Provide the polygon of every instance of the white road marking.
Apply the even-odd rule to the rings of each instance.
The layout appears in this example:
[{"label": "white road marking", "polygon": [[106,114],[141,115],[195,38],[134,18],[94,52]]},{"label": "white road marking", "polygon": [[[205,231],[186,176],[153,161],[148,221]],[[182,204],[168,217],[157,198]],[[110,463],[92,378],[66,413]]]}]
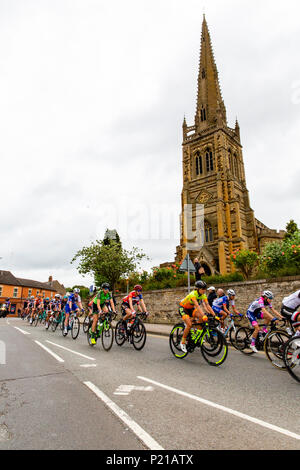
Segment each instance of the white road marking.
[{"label": "white road marking", "polygon": [[80,367],[89,368],[93,367],[97,367],[97,364],[81,364]]},{"label": "white road marking", "polygon": [[15,327],[14,328],[18,330],[22,333],[26,335],[30,334],[28,335],[32,334],[26,331],[21,329],[22,328]]},{"label": "white road marking", "polygon": [[92,357],[88,356],[78,352],[65,347],[56,343],[52,342],[48,340],[45,341],[51,344],[67,351],[85,358],[88,359],[95,361],[96,359]]},{"label": "white road marking", "polygon": [[160,383],[150,379],[140,376],[136,377],[140,379],[148,382],[172,392],[176,393],[183,396],[197,401],[205,405],[210,406],[219,410],[233,415],[237,417],[251,422],[274,431],[278,432],[287,436],[295,439],[300,440],[300,435],[295,433],[271,424],[237,411],[223,406],[199,397],[177,389]]},{"label": "white road marking", "polygon": [[146,431],[142,428],[125,412],[108,397],[97,387],[91,382],[88,381],[83,383],[99,397],[116,415],[120,419],[137,435],[139,439],[143,441],[146,446],[151,450],[164,450]]},{"label": "white road marking", "polygon": [[59,362],[64,362],[64,360],[49,349],[41,343],[40,342],[35,340],[36,345],[37,344],[45,350],[51,355]]},{"label": "white road marking", "polygon": [[129,395],[132,391],[136,390],[137,391],[153,391],[154,389],[154,388],[150,386],[146,387],[141,386],[129,385],[120,385],[116,390],[114,393],[116,395]]}]

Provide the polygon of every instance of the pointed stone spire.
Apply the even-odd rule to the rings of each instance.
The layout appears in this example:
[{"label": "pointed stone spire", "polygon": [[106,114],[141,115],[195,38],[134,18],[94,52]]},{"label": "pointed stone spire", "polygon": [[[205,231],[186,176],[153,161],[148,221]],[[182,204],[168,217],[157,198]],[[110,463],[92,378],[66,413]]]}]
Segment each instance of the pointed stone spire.
[{"label": "pointed stone spire", "polygon": [[201,130],[208,126],[222,122],[223,125],[227,125],[226,111],[221,92],[219,83],[217,67],[216,67],[210,35],[204,13],[203,18],[201,40],[201,48],[199,69],[198,82],[197,109],[196,108],[195,124],[199,130]]},{"label": "pointed stone spire", "polygon": [[187,135],[187,127],[186,118],[184,114],[184,118],[182,126],[183,132],[183,138],[186,139]]},{"label": "pointed stone spire", "polygon": [[239,141],[240,141],[240,128],[237,117],[236,119],[235,128],[235,133]]}]

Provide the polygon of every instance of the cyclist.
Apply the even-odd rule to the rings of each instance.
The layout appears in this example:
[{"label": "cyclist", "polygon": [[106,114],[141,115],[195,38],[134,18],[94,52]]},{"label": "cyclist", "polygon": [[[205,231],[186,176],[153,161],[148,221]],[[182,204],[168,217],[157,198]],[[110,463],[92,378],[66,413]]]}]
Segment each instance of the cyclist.
[{"label": "cyclist", "polygon": [[231,306],[235,314],[239,314],[236,309],[235,306],[235,291],[231,289],[228,290],[226,296],[223,289],[218,289],[217,293],[217,297],[213,302],[212,308],[215,313],[216,314],[220,317],[221,331],[224,332],[225,327],[224,322],[225,318],[230,314],[229,308]]},{"label": "cyclist", "polygon": [[[281,314],[274,309],[272,305],[272,300],[274,296],[272,292],[267,290],[262,293],[262,296],[251,303],[248,308],[246,315],[254,329],[253,333],[250,347],[253,352],[257,353],[258,351],[255,344],[260,328],[258,324],[258,319],[264,319],[267,326],[271,322],[275,321],[278,319],[270,314],[266,309],[269,308],[273,314],[277,316],[281,319],[283,318]],[[265,334],[268,331],[266,326],[261,329]]]},{"label": "cyclist", "polygon": [[49,297],[46,297],[43,302],[43,306],[44,310],[46,313],[46,317],[45,321],[46,329],[48,329],[48,324],[49,318],[51,311],[51,305],[52,305]]},{"label": "cyclist", "polygon": [[35,313],[38,314],[43,305],[43,302],[40,294],[37,294],[36,298],[33,297],[35,296],[32,296],[34,300],[33,307],[32,305],[32,310],[30,320],[30,324],[32,324]]},{"label": "cyclist", "polygon": [[60,294],[57,293],[51,301],[50,306],[46,320],[46,329],[48,329],[49,325],[49,318],[52,310],[53,314],[54,312],[55,319],[56,321],[61,310],[61,299]]},{"label": "cyclist", "polygon": [[108,311],[108,305],[110,305],[113,312],[115,313],[115,307],[114,302],[112,296],[109,291],[110,287],[108,283],[102,283],[100,291],[96,295],[93,300],[92,309],[93,317],[93,321],[91,329],[91,343],[96,345],[96,329],[98,320],[100,314],[107,313]]},{"label": "cyclist", "polygon": [[[137,305],[139,311],[144,313],[148,315],[142,294],[142,286],[138,285],[135,285],[133,290],[127,296],[122,299],[121,310],[123,318],[123,324],[126,332],[127,326],[127,320],[135,318],[136,312],[134,308],[134,305]],[[127,328],[130,329],[130,323]]]},{"label": "cyclist", "polygon": [[64,331],[63,335],[66,336],[68,331],[69,317],[71,312],[75,312],[75,314],[79,312],[79,307],[83,312],[83,307],[82,305],[80,295],[79,297],[80,290],[79,288],[75,288],[73,292],[69,295],[65,308],[65,318]]},{"label": "cyclist", "polygon": [[[33,319],[33,315],[35,303],[35,297],[32,295],[31,295],[29,300],[27,308],[28,312],[27,312],[29,315],[29,311],[30,313],[30,324],[32,324]],[[31,310],[31,313],[30,311]]]},{"label": "cyclist", "polygon": [[10,300],[10,298],[7,298],[5,301],[5,310],[6,308],[5,316],[8,315],[11,303]]},{"label": "cyclist", "polygon": [[207,287],[206,283],[200,280],[195,283],[195,289],[183,299],[181,301],[179,307],[179,312],[185,324],[185,328],[180,345],[181,350],[186,353],[187,352],[186,343],[186,339],[192,326],[192,320],[195,319],[200,323],[202,323],[207,320],[205,313],[199,304],[203,303],[205,310],[213,316],[216,317],[216,316],[213,310],[210,306],[208,302],[206,294],[205,294]]},{"label": "cyclist", "polygon": [[[286,297],[282,299],[281,315],[287,319],[288,320],[295,326],[292,320],[292,316],[296,313],[300,306],[300,290],[299,290],[295,292]],[[289,328],[288,331],[291,335],[293,333],[292,332]]]}]

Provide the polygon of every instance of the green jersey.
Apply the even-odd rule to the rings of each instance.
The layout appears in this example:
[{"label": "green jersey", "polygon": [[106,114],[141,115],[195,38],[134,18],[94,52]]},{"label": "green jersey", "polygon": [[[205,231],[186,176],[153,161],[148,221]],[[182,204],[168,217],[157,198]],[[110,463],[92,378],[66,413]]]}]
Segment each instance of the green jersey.
[{"label": "green jersey", "polygon": [[97,294],[95,298],[94,299],[94,304],[97,304],[97,300],[100,300],[100,305],[102,308],[102,306],[110,301],[112,297],[110,293],[108,292],[106,295],[101,289]]}]

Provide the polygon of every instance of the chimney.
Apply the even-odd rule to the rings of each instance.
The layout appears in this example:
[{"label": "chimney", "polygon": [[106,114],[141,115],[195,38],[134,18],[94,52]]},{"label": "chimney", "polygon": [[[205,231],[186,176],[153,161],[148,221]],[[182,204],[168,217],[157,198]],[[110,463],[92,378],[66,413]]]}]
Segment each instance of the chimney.
[{"label": "chimney", "polygon": [[49,278],[48,282],[51,283],[52,283],[53,279],[52,275],[51,277],[50,275]]}]

